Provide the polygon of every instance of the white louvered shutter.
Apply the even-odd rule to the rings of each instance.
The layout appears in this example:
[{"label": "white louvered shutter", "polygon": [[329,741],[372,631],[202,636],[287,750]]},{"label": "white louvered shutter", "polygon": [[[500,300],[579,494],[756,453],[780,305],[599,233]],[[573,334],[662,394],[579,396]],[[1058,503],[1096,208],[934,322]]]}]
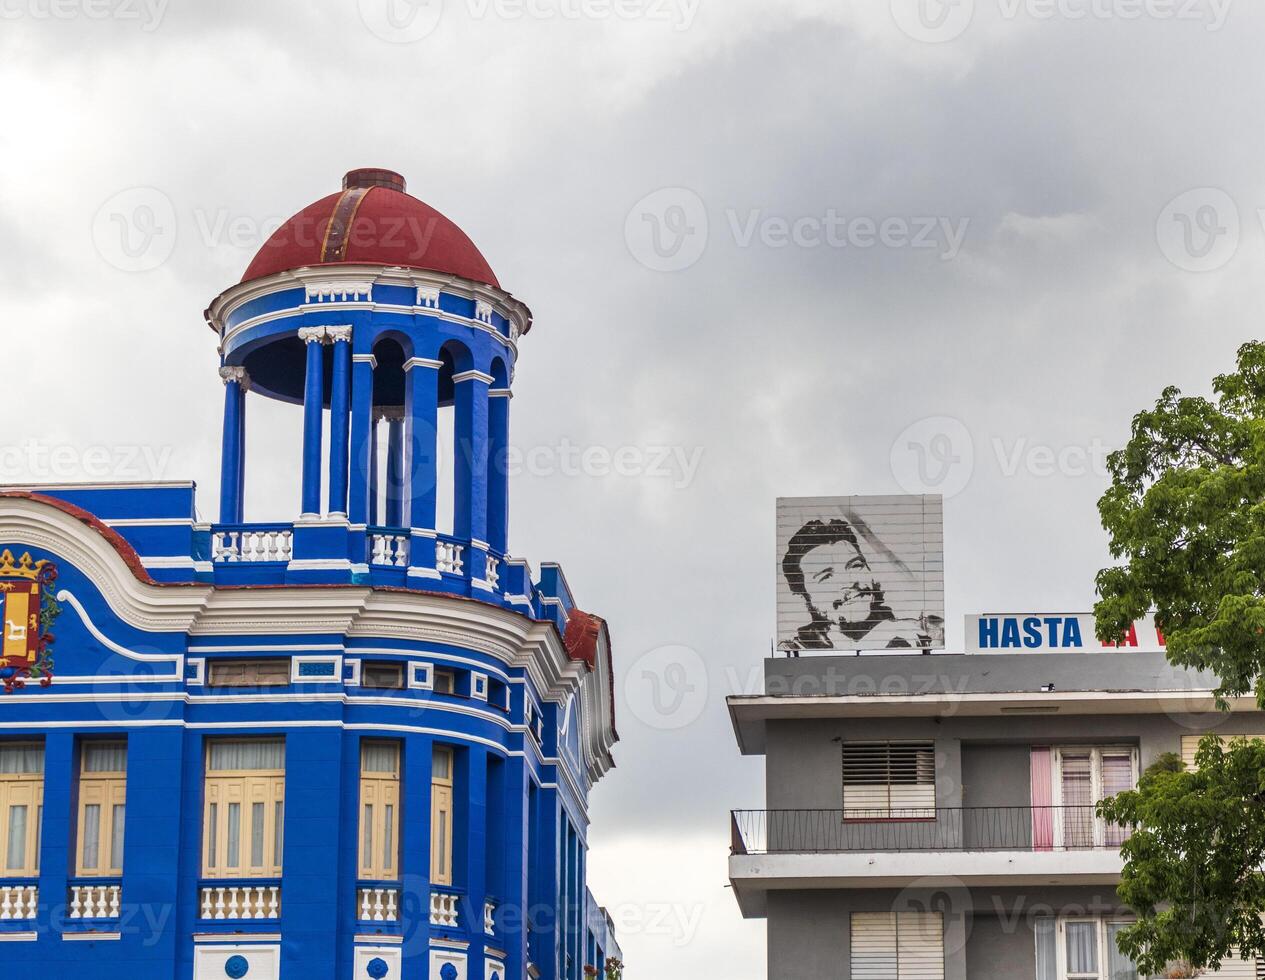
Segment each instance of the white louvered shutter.
[{"label": "white louvered shutter", "polygon": [[881,913],[853,913],[851,917],[851,980],[898,980],[897,939],[897,918],[894,912]]},{"label": "white louvered shutter", "polygon": [[844,743],[843,750],[844,809],[849,818],[858,819],[894,817],[919,818],[935,816],[935,743],[877,743]]},{"label": "white louvered shutter", "polygon": [[[1188,770],[1196,769],[1195,759],[1199,744],[1204,735],[1182,736],[1182,759]],[[1236,739],[1254,737],[1240,734],[1227,734],[1219,737],[1223,746]]]},{"label": "white louvered shutter", "polygon": [[1258,970],[1256,961],[1233,957],[1222,962],[1221,967],[1218,971],[1211,971],[1206,975],[1218,977],[1222,980],[1258,980]]},{"label": "white louvered shutter", "polygon": [[851,975],[854,980],[944,980],[943,921],[939,913],[889,913],[854,913],[851,918]]}]

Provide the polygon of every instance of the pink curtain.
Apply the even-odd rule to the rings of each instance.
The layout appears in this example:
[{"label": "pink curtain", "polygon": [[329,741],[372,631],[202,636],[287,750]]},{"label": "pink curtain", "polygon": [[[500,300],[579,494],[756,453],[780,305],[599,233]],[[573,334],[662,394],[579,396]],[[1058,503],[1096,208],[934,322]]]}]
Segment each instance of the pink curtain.
[{"label": "pink curtain", "polygon": [[1031,791],[1033,846],[1034,850],[1048,851],[1053,849],[1054,837],[1054,825],[1052,803],[1053,796],[1052,751],[1050,747],[1035,747],[1031,753]]}]

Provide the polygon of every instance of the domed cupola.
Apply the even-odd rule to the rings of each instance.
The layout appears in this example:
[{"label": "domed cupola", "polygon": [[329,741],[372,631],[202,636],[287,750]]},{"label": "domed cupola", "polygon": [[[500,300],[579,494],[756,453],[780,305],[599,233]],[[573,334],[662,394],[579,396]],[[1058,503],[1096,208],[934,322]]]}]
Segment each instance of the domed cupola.
[{"label": "domed cupola", "polygon": [[261,279],[293,269],[348,264],[369,264],[422,270],[450,275],[499,289],[499,282],[480,250],[455,223],[427,204],[406,193],[406,179],[393,171],[364,167],[345,174],[342,191],[323,197],[294,215],[270,236],[248,267],[242,281]]},{"label": "domed cupola", "polygon": [[[405,178],[388,169],[357,169],[345,175],[342,189],[302,209],[277,229],[252,260],[241,282],[214,299],[206,315],[218,336],[225,398],[220,526],[211,541],[217,564],[286,561],[286,581],[349,581],[431,587],[485,598],[527,594],[526,582],[506,584],[520,573],[507,559],[508,487],[506,468],[510,389],[520,339],[531,328],[530,310],[502,288],[483,254],[454,222],[406,192]],[[269,533],[244,523],[246,392],[303,406],[293,460],[303,471],[298,521]]]}]

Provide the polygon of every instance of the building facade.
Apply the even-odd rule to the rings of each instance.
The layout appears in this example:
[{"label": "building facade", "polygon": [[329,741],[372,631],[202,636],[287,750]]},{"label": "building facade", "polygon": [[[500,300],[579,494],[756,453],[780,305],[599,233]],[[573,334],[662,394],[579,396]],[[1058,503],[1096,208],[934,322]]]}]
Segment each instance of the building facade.
[{"label": "building facade", "polygon": [[[740,750],[766,759],[767,810],[733,812],[730,876],[742,914],[767,920],[769,980],[1136,980],[1138,973],[1114,946],[1115,934],[1131,917],[1115,895],[1123,865],[1119,850],[1125,831],[1095,818],[1095,802],[1136,785],[1139,774],[1164,753],[1179,752],[1191,762],[1199,737],[1212,731],[1224,737],[1265,735],[1265,718],[1251,697],[1236,700],[1231,715],[1214,710],[1215,677],[1173,668],[1161,653],[1110,653],[823,657],[767,661],[764,694],[728,699]],[[1223,976],[1256,978],[1257,964],[1239,961],[1223,965]]]},{"label": "building facade", "polygon": [[[586,882],[587,797],[613,763],[614,726],[610,639],[604,620],[580,610],[558,565],[531,566],[508,553],[507,439],[515,359],[532,321],[460,228],[406,192],[403,179],[390,171],[362,170],[278,229],[245,274],[208,308],[225,393],[219,522],[201,521],[192,483],[15,487],[0,491],[0,592],[5,627],[0,698],[0,833],[7,859],[0,877],[0,941],[12,976],[35,977],[291,980],[579,980],[597,949]],[[255,475],[246,473],[247,407],[259,397],[294,404],[295,454],[269,466],[301,468],[301,495],[284,520],[248,520],[244,502]]]}]

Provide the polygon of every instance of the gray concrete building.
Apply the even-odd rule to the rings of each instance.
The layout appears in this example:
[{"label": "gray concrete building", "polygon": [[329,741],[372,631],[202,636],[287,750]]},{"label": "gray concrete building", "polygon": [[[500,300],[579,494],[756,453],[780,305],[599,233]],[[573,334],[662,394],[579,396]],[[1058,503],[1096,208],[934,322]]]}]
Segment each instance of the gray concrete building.
[{"label": "gray concrete building", "polygon": [[[769,980],[1137,980],[1138,972],[1116,949],[1115,934],[1131,917],[1117,898],[1124,831],[1095,817],[1096,801],[1136,785],[1139,773],[1167,751],[1192,757],[1201,735],[1265,735],[1265,718],[1251,697],[1235,700],[1229,715],[1214,709],[1215,677],[1172,668],[1162,653],[1107,652],[1062,654],[820,656],[766,661],[764,694],[728,698],[739,750],[766,758],[766,810],[733,812],[730,879],[743,916],[767,920]],[[1256,962],[1225,963],[1222,977],[1257,978]]]}]

